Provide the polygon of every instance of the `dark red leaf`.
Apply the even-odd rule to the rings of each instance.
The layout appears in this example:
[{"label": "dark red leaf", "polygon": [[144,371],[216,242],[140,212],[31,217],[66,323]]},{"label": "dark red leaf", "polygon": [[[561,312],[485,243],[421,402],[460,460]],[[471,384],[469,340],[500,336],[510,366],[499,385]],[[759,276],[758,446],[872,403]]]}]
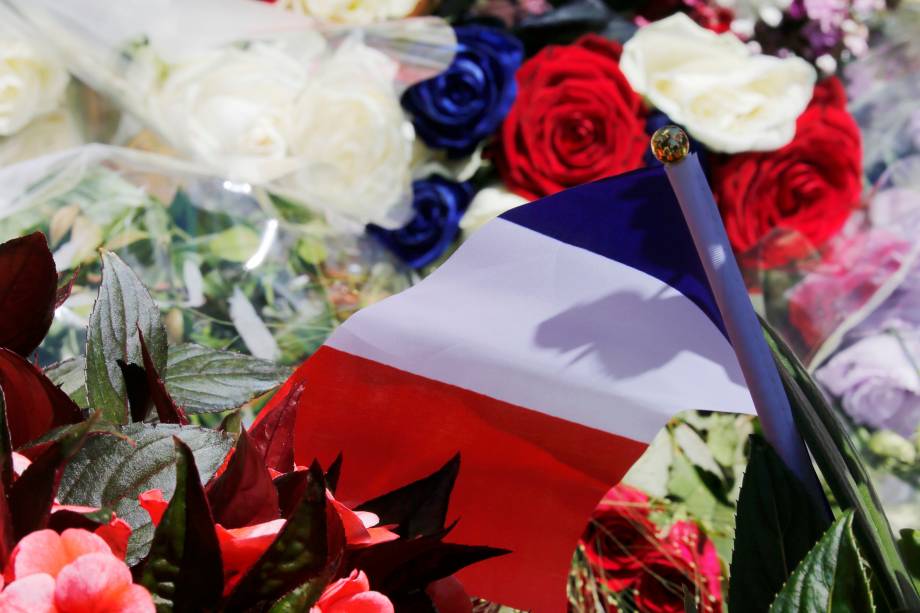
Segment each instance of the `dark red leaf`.
[{"label": "dark red leaf", "polygon": [[172,499],[155,531],[149,555],[139,575],[139,582],[164,602],[164,609],[178,611],[214,611],[223,591],[223,570],[218,538],[192,452],[178,437],[173,437],[177,451],[176,486]]},{"label": "dark red leaf", "polygon": [[334,495],[337,489],[337,485],[341,472],[343,457],[341,451],[329,467],[325,475],[327,487]]},{"label": "dark red leaf", "polygon": [[139,337],[144,369],[146,373],[149,393],[157,412],[160,423],[177,423],[181,425],[189,425],[189,420],[181,407],[177,406],[168,392],[164,382],[157,371],[139,325],[137,329]]},{"label": "dark red leaf", "polygon": [[9,498],[13,529],[17,540],[34,531],[44,529],[47,525],[63,469],[64,456],[62,443],[54,443],[37,458],[12,485]]},{"label": "dark red leaf", "polygon": [[61,279],[67,273],[62,273],[58,280],[58,284],[55,296],[55,308],[60,307],[69,297],[72,291],[75,282],[81,268],[78,266],[69,277],[67,281],[61,284]]},{"label": "dark red leaf", "polygon": [[257,605],[271,602],[313,578],[320,577],[334,578],[339,569],[345,549],[344,529],[337,513],[327,498],[322,470],[316,462],[305,472],[307,485],[297,507],[269,548],[243,577],[230,595],[224,610],[231,611],[258,610]]},{"label": "dark red leaf", "polygon": [[280,518],[277,492],[260,453],[253,446],[246,431],[242,429],[236,446],[225,471],[209,483],[206,489],[207,497],[216,522],[229,529],[243,527]]},{"label": "dark red leaf", "polygon": [[[2,480],[0,480],[0,568],[5,568],[11,552],[16,542],[12,521],[12,517],[8,502],[7,494],[7,490]],[[12,463],[11,455],[6,458],[0,458],[0,462],[7,463]]]},{"label": "dark red leaf", "polygon": [[115,360],[122,373],[132,422],[143,422],[147,417],[152,406],[149,390],[147,376],[145,369],[135,364],[129,364],[120,359]]},{"label": "dark red leaf", "polygon": [[67,529],[76,528],[94,531],[101,526],[107,525],[111,520],[113,514],[112,510],[102,509],[84,512],[67,509],[60,509],[52,513],[48,521],[48,528],[60,533]]},{"label": "dark red leaf", "polygon": [[474,546],[442,542],[448,530],[443,530],[438,533],[405,540],[395,540],[352,551],[346,563],[346,569],[359,568],[365,572],[374,588],[395,599],[402,595],[422,590],[432,582],[452,575],[463,568],[480,561],[510,553],[506,550],[481,546]]},{"label": "dark red leaf", "polygon": [[37,457],[11,486],[8,497],[13,527],[17,540],[33,531],[42,529],[47,526],[61,477],[68,461],[76,454],[83,445],[99,416],[98,413],[86,421],[72,429],[51,444]]},{"label": "dark red leaf", "polygon": [[435,473],[358,506],[356,510],[373,512],[378,515],[382,525],[397,524],[396,532],[405,538],[437,533],[444,528],[449,504],[450,496],[460,468],[460,455],[457,454]]},{"label": "dark red leaf", "polygon": [[57,274],[53,258],[43,234],[37,232],[32,234],[0,244],[0,347],[5,347],[23,356],[28,356],[38,347],[50,327],[53,318],[57,288]]},{"label": "dark red leaf", "polygon": [[83,418],[81,410],[68,396],[51,382],[40,370],[12,351],[0,347],[0,390],[4,398],[7,424],[13,448],[17,448],[56,427],[81,422]]},{"label": "dark red leaf", "polygon": [[286,473],[294,470],[293,433],[298,405],[306,384],[300,383],[291,387],[283,398],[263,417],[255,423],[250,432],[253,444],[260,452],[264,458],[267,466],[281,473]]},{"label": "dark red leaf", "polygon": [[297,507],[306,489],[308,482],[308,475],[307,471],[301,470],[292,472],[276,477],[273,481],[278,497],[278,501],[279,511],[282,518],[288,518]]}]

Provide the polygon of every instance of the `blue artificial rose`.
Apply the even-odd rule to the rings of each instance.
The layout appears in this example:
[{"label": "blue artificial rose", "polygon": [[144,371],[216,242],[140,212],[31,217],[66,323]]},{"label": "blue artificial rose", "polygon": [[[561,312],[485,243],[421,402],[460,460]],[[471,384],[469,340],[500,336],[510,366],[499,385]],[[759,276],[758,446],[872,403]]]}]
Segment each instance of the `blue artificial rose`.
[{"label": "blue artificial rose", "polygon": [[402,99],[403,106],[412,115],[417,134],[429,147],[445,149],[452,158],[471,153],[481,141],[496,131],[513,103],[516,93],[515,73],[523,61],[523,49],[521,43],[511,35],[499,29],[475,25],[454,27],[458,42],[456,57],[450,67],[438,76],[420,83],[408,89]]},{"label": "blue artificial rose", "polygon": [[413,268],[420,268],[436,260],[451,244],[457,236],[460,220],[474,195],[472,186],[469,182],[459,183],[438,176],[431,176],[429,179],[413,182],[413,206],[415,213],[412,219],[401,229],[389,230],[372,224],[367,226],[367,232]]}]

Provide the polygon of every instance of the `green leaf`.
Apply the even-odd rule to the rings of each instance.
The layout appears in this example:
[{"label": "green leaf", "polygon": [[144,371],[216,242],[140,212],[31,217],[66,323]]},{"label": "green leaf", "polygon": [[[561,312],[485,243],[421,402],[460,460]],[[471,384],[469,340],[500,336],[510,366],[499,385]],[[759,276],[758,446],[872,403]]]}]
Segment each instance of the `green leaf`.
[{"label": "green leaf", "polygon": [[89,404],[86,388],[86,360],[82,357],[75,357],[58,362],[44,369],[45,376],[61,389],[81,408],[87,408]]},{"label": "green leaf", "polygon": [[734,548],[730,569],[729,610],[765,611],[798,564],[820,538],[827,525],[822,514],[811,505],[807,492],[769,445],[758,437],[753,437],[750,460],[744,476],[738,503]]},{"label": "green leaf", "polygon": [[149,555],[142,570],[139,583],[147,587],[163,608],[185,611],[209,610],[219,603],[223,588],[223,574],[220,549],[213,519],[201,484],[193,455],[190,449],[178,439],[174,439],[176,450],[176,487],[169,504],[155,532]]},{"label": "green leaf", "polygon": [[242,263],[246,261],[258,250],[261,240],[260,235],[251,228],[244,225],[235,225],[210,237],[207,243],[207,247],[212,254],[221,259],[233,262]]},{"label": "green leaf", "polygon": [[[848,511],[837,519],[797,567],[787,583],[779,593],[770,608],[771,613],[824,613],[831,611],[838,613],[867,613],[875,610],[870,585],[863,566],[852,530],[853,512]],[[745,610],[753,610],[745,603]]]},{"label": "green leaf", "polygon": [[920,531],[912,529],[901,529],[900,534],[901,538],[898,544],[902,556],[916,586],[920,589]]},{"label": "green leaf", "polygon": [[167,354],[166,333],[157,305],[133,271],[115,253],[103,252],[103,279],[87,330],[86,372],[89,406],[102,410],[106,419],[115,423],[125,424],[129,421],[127,396],[123,376],[117,364],[119,359],[128,364],[142,364],[142,358],[137,329],[143,333],[158,371],[165,372]]},{"label": "green leaf", "polygon": [[317,577],[303,584],[274,603],[268,613],[300,613],[311,610],[312,605],[318,600],[327,584],[325,577]]},{"label": "green leaf", "polygon": [[139,505],[137,499],[140,493],[152,489],[160,489],[168,500],[175,489],[175,458],[173,437],[178,436],[193,451],[201,482],[207,482],[220,466],[233,445],[233,438],[213,430],[188,426],[181,427],[171,424],[152,425],[139,423],[121,427],[120,432],[130,438],[131,442],[109,436],[91,437],[70,462],[62,477],[58,496],[62,503],[111,508],[134,529],[129,543],[128,564],[137,563],[146,553],[154,531],[149,516]]},{"label": "green leaf", "polygon": [[844,426],[826,400],[814,381],[792,351],[770,326],[761,319],[767,342],[771,348],[798,427],[835,498],[842,508],[854,510],[854,531],[873,572],[873,577],[881,586],[880,594],[888,608],[904,610],[920,609],[920,597],[899,554],[895,539],[868,474]]},{"label": "green leaf", "polygon": [[707,444],[693,428],[686,424],[682,423],[677,425],[673,431],[673,436],[675,441],[692,464],[717,476],[722,476],[722,471],[719,465],[714,458],[712,451]]},{"label": "green leaf", "polygon": [[221,351],[194,344],[183,344],[169,349],[168,362],[165,380],[168,391],[177,404],[181,406],[189,413],[216,412],[238,407],[255,397],[281,384],[290,374],[291,370],[270,361],[228,351]]}]

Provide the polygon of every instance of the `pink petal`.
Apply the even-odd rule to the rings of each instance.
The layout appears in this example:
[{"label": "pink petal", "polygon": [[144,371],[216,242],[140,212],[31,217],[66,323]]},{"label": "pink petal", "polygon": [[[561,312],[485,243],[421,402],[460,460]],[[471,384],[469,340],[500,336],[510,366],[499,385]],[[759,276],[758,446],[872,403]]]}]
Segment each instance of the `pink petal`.
[{"label": "pink petal", "polygon": [[236,582],[258,559],[269,547],[285,524],[287,520],[279,519],[246,527],[227,530],[218,523],[216,528],[226,580],[225,585],[225,593],[229,593]]},{"label": "pink petal", "polygon": [[355,595],[369,591],[369,583],[364,571],[353,570],[348,577],[340,579],[326,587],[315,607],[325,611],[336,602],[343,599],[347,599]]},{"label": "pink petal", "polygon": [[63,568],[58,575],[55,590],[55,603],[60,610],[70,613],[121,611],[118,607],[124,597],[122,593],[128,590],[132,585],[132,576],[126,564],[110,553],[91,553],[82,556]]},{"label": "pink petal", "polygon": [[369,591],[349,597],[349,598],[337,601],[327,608],[322,608],[322,613],[394,613],[394,607],[390,600],[382,594],[377,592]]},{"label": "pink petal", "polygon": [[431,583],[426,587],[425,592],[429,597],[438,613],[472,613],[472,601],[459,580],[451,576]]},{"label": "pink petal", "polygon": [[134,584],[119,592],[117,597],[112,598],[108,608],[102,610],[96,609],[102,613],[154,613],[156,609],[151,596],[149,592],[141,585]]},{"label": "pink petal", "polygon": [[169,503],[164,499],[162,491],[158,489],[154,489],[141,493],[138,498],[140,506],[147,511],[151,518],[153,524],[157,526],[166,510]]},{"label": "pink petal", "polygon": [[0,595],[0,610],[4,613],[58,613],[54,601],[55,580],[48,574],[35,574],[14,582],[8,586]]},{"label": "pink petal", "polygon": [[14,478],[22,475],[27,468],[31,465],[31,460],[25,456],[16,452],[12,452]]},{"label": "pink petal", "polygon": [[60,535],[62,543],[71,561],[75,560],[81,556],[93,553],[102,553],[112,555],[111,549],[103,538],[85,529],[76,529],[72,528],[63,531]]},{"label": "pink petal", "polygon": [[124,560],[127,552],[128,542],[132,532],[131,526],[124,519],[116,518],[114,514],[109,524],[101,526],[96,529],[94,533],[106,542],[114,555],[120,559]]},{"label": "pink petal", "polygon": [[71,561],[59,535],[51,529],[46,529],[30,533],[21,539],[12,552],[10,566],[11,572],[7,571],[7,580],[19,580],[34,574],[46,574],[55,577],[62,568]]}]

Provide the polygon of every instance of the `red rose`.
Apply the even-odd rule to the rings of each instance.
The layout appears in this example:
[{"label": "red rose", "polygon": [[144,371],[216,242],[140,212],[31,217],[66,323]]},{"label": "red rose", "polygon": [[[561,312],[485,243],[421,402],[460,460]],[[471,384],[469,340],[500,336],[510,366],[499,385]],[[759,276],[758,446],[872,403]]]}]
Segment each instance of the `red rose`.
[{"label": "red rose", "polygon": [[858,127],[843,105],[845,101],[836,78],[817,86],[811,104],[797,120],[795,139],[777,151],[738,154],[713,161],[713,190],[720,207],[727,232],[734,248],[744,259],[761,268],[781,266],[811,253],[839,231],[859,200],[861,192],[861,142]]},{"label": "red rose", "polygon": [[638,581],[644,558],[658,547],[655,526],[648,520],[649,506],[647,495],[626,485],[618,485],[609,492],[595,510],[590,524],[582,538],[582,543],[588,560],[597,579],[605,582],[611,590],[617,592],[632,586]]},{"label": "red rose", "polygon": [[563,189],[640,167],[648,145],[642,100],[632,89],[617,65],[622,48],[618,43],[593,35],[586,35],[570,46],[548,46],[522,65],[517,74],[518,96],[503,124],[499,140],[497,164],[502,177],[509,189],[531,199],[554,193]]}]

